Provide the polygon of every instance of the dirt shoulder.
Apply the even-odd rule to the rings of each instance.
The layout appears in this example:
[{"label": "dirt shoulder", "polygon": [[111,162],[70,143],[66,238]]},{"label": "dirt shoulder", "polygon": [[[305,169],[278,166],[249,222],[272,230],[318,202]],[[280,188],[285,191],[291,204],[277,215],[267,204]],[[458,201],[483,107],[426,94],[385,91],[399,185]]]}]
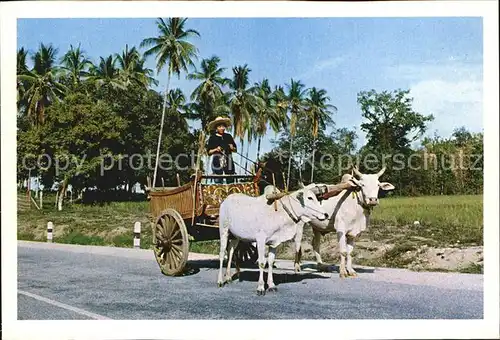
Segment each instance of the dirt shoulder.
[{"label": "dirt shoulder", "polygon": [[[462,245],[456,243],[446,246],[435,246],[435,240],[417,236],[409,236],[410,232],[405,232],[404,229],[410,229],[414,226],[397,227],[379,226],[373,226],[357,239],[353,253],[355,264],[376,267],[382,267],[403,268],[415,271],[434,271],[472,273],[483,273],[483,245]],[[338,263],[340,256],[335,233],[323,236],[320,251],[323,261],[327,263]],[[306,229],[302,246],[304,260],[315,260],[312,248],[312,231]],[[294,245],[288,242],[279,253],[279,258],[294,259]],[[397,229],[399,233],[385,232],[380,234],[380,229],[388,230]],[[383,233],[387,237],[380,237]]]}]

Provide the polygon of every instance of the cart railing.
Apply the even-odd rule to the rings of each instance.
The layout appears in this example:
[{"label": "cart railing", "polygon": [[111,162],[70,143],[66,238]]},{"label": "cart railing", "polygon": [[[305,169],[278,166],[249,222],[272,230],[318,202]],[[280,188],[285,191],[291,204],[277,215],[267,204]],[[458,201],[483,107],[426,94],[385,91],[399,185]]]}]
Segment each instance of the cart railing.
[{"label": "cart railing", "polygon": [[191,218],[193,215],[193,183],[188,183],[182,186],[169,189],[163,188],[154,188],[149,192],[150,200],[151,213],[153,217],[158,216],[165,208],[173,208],[180,214],[183,219]]}]

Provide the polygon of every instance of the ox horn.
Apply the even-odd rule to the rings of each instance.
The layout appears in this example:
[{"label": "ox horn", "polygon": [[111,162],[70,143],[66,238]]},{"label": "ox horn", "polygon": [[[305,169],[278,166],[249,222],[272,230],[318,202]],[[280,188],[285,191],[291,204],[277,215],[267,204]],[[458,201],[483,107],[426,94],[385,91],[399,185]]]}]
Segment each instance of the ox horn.
[{"label": "ox horn", "polygon": [[353,166],[353,171],[355,175],[359,178],[362,176],[362,173],[358,170],[356,166]]},{"label": "ox horn", "polygon": [[299,181],[298,184],[299,188],[302,189],[305,187],[302,181]]},{"label": "ox horn", "polygon": [[383,167],[377,174],[378,177],[381,177],[385,171],[386,169],[386,167]]}]

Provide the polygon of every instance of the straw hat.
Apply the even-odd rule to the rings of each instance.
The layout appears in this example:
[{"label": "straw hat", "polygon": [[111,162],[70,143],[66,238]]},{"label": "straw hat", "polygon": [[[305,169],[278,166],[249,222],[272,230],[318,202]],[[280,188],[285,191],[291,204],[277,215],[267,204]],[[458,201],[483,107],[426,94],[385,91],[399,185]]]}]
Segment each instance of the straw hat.
[{"label": "straw hat", "polygon": [[212,121],[208,123],[208,130],[215,130],[218,125],[222,124],[228,127],[231,125],[231,121],[230,118],[219,116],[217,118]]}]

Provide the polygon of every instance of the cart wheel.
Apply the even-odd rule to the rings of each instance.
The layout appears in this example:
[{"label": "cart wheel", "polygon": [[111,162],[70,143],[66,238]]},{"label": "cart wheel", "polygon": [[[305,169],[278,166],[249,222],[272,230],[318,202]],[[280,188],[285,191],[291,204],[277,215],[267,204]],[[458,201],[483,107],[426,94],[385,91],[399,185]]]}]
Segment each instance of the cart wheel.
[{"label": "cart wheel", "polygon": [[163,274],[173,276],[181,274],[186,264],[189,252],[189,246],[188,233],[184,221],[178,212],[172,209],[166,209],[157,217],[153,235],[155,256],[158,263]]},{"label": "cart wheel", "polygon": [[235,255],[234,255],[236,259],[240,265],[254,265],[258,258],[258,254],[257,249],[252,243],[239,241],[237,248],[235,250]]}]

